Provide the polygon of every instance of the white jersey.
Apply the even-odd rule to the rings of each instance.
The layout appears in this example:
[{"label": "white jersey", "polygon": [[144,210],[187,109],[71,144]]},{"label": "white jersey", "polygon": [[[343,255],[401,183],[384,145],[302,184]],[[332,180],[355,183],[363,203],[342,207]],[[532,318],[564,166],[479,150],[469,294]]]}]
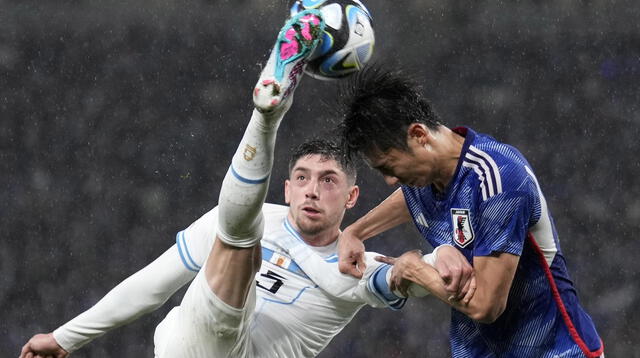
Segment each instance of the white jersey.
[{"label": "white jersey", "polygon": [[[265,224],[264,237],[261,243],[263,247],[263,264],[260,271],[256,276],[256,307],[250,332],[252,344],[256,345],[254,351],[270,356],[299,357],[317,355],[350,320],[363,305],[368,304],[374,307],[384,307],[401,308],[405,301],[389,294],[384,275],[388,267],[372,259],[374,253],[366,253],[367,269],[363,279],[359,280],[339,273],[337,267],[336,244],[320,248],[312,248],[301,241],[286,219],[288,207],[265,203],[263,209]],[[92,307],[64,324],[53,332],[54,338],[67,352],[73,352],[96,338],[117,327],[128,323],[160,307],[178,290],[194,278],[206,260],[215,239],[217,226],[217,209],[214,208],[177,235],[176,243],[155,260],[117,285]],[[291,258],[289,251],[294,253]]]},{"label": "white jersey", "polygon": [[[256,303],[248,333],[252,351],[267,357],[307,357],[317,355],[344,327],[363,306],[400,308],[404,303],[404,299],[386,299],[373,282],[375,275],[385,264],[373,260],[375,253],[366,253],[367,268],[362,280],[338,273],[337,242],[325,247],[312,247],[305,244],[287,220],[288,207],[266,203],[263,208],[265,226],[262,241],[262,265],[256,276]],[[217,227],[217,209],[213,209],[177,235],[177,245],[181,260],[187,269],[197,272],[203,267],[215,239]]]}]

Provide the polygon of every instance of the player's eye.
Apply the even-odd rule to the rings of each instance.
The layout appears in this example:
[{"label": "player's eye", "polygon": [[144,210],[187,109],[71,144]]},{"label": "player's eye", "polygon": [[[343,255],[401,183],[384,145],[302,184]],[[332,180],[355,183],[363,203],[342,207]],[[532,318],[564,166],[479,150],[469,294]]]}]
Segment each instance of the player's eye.
[{"label": "player's eye", "polygon": [[296,178],[296,180],[302,181],[306,179],[307,178],[303,175],[298,175]]}]

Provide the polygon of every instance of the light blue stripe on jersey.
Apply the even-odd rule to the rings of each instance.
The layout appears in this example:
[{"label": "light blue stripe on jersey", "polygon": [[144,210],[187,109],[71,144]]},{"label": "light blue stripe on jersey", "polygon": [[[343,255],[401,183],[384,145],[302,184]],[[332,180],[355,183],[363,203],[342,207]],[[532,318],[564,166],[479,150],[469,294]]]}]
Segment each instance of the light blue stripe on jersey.
[{"label": "light blue stripe on jersey", "polygon": [[[296,230],[292,227],[288,219],[289,218],[285,218],[283,224],[286,230],[297,239],[303,243],[305,245],[307,245]],[[326,262],[330,263],[337,262],[338,258],[337,254],[332,254],[328,256],[322,259]]]},{"label": "light blue stripe on jersey", "polygon": [[230,166],[231,171],[235,178],[236,178],[242,182],[249,184],[260,184],[266,182],[269,177],[269,175],[265,176],[264,178],[258,179],[249,179],[244,177],[237,173],[233,167],[234,166]]},{"label": "light blue stripe on jersey", "polygon": [[[270,249],[265,247],[262,247],[262,260],[270,262],[282,268],[294,273],[302,276],[306,278],[308,278],[308,277],[300,267],[292,260],[290,262],[288,266],[286,267],[281,266],[271,261],[272,258],[274,254],[279,254]],[[285,256],[281,254],[280,254],[280,255]]]},{"label": "light blue stripe on jersey", "polygon": [[398,310],[402,308],[406,302],[406,299],[396,296],[391,290],[386,279],[387,272],[392,266],[385,264],[380,266],[379,266],[369,279],[367,283],[369,290],[380,300],[388,304],[391,309]]},{"label": "light blue stripe on jersey", "polygon": [[262,297],[263,300],[269,302],[286,305],[294,304],[304,292],[308,289],[313,288],[317,288],[318,286],[317,285],[313,287],[311,286],[307,286],[301,289],[296,296],[292,300],[287,302],[279,300]]},{"label": "light blue stripe on jersey", "polygon": [[193,259],[190,255],[186,244],[184,230],[179,232],[176,236],[176,241],[181,260],[187,269],[197,272],[200,270],[201,266],[197,265]]},{"label": "light blue stripe on jersey", "polygon": [[295,238],[304,243],[304,242],[298,233],[291,225],[287,217],[283,222],[283,224],[286,230],[295,237]]},{"label": "light blue stripe on jersey", "polygon": [[390,265],[382,265],[374,272],[372,280],[373,287],[377,290],[375,291],[379,293],[386,299],[389,300],[393,300],[398,298],[391,290],[388,285],[386,278],[387,273],[390,268]]}]

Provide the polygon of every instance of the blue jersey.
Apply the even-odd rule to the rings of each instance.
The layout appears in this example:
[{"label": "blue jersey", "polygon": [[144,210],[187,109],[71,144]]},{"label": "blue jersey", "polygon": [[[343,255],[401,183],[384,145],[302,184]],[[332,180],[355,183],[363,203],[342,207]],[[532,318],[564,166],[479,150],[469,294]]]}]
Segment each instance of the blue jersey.
[{"label": "blue jersey", "polygon": [[402,187],[406,202],[417,228],[428,242],[434,247],[444,244],[455,245],[472,264],[474,256],[487,256],[493,253],[510,253],[520,257],[504,313],[492,324],[482,324],[453,309],[450,336],[453,357],[550,357],[596,357],[602,354],[603,346],[590,317],[580,306],[575,288],[568,274],[552,218],[531,166],[517,149],[499,142],[489,136],[477,133],[467,128],[455,128],[456,133],[466,137],[456,171],[445,192],[437,192],[431,187]]}]

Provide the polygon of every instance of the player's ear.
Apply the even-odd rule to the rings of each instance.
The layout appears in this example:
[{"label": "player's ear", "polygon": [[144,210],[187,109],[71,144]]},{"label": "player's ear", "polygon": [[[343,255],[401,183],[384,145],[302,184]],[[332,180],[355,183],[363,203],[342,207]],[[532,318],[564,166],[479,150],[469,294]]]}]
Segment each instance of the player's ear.
[{"label": "player's ear", "polygon": [[355,206],[356,203],[359,196],[359,188],[357,185],[353,185],[350,189],[348,193],[347,201],[344,206],[348,209],[350,209]]},{"label": "player's ear", "polygon": [[420,123],[413,123],[407,128],[408,141],[414,140],[417,141],[420,146],[426,145],[431,140],[429,131],[426,126]]},{"label": "player's ear", "polygon": [[284,192],[285,198],[285,202],[286,204],[290,204],[289,194],[290,188],[290,181],[288,178],[286,181],[285,179]]}]

